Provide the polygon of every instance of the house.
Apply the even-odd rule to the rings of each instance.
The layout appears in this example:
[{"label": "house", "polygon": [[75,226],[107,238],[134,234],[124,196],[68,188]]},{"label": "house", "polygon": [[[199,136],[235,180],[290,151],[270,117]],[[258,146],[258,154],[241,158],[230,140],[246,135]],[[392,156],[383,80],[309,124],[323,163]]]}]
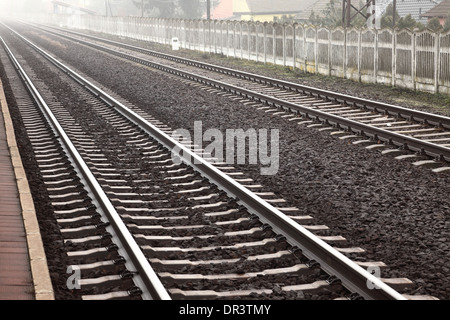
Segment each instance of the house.
[{"label": "house", "polygon": [[[303,23],[307,23],[311,16],[313,14],[317,16],[322,16],[324,15],[326,10],[331,4],[330,5],[331,0],[315,0],[311,1],[305,0],[306,1],[301,1],[305,4],[304,5],[301,9],[301,10],[296,16],[296,20]],[[334,0],[335,6],[339,7],[340,8],[342,7],[341,0]]]},{"label": "house", "polygon": [[441,25],[444,25],[445,21],[450,15],[450,0],[444,0],[444,1],[438,4],[434,7],[428,11],[421,15],[429,20],[430,20],[435,17],[439,19]]},{"label": "house", "polygon": [[397,0],[396,4],[396,8],[398,13],[401,17],[405,17],[410,13],[413,19],[426,25],[428,20],[424,15],[424,14],[430,10],[443,0]]},{"label": "house", "polygon": [[53,5],[53,13],[58,14],[60,13],[65,14],[75,14],[79,13],[86,14],[96,14],[96,12],[92,10],[84,8],[85,7],[80,6],[77,4],[69,3],[62,1],[55,1],[50,1]]},{"label": "house", "polygon": [[[396,10],[400,17],[405,17],[409,15],[415,20],[424,24],[426,24],[428,19],[424,14],[443,1],[444,0],[396,0]],[[308,20],[308,19],[313,11],[315,15],[321,15],[330,3],[331,0],[319,0],[311,1],[305,0],[304,3],[309,2],[301,12],[297,16],[297,20],[302,22]],[[378,0],[376,3],[377,8],[382,11],[379,13],[383,15],[386,9],[389,4],[392,4],[393,0]],[[364,3],[367,0],[351,0],[358,8],[358,4]],[[334,0],[335,7],[339,9],[341,5],[341,0]],[[442,9],[445,10],[449,13],[448,5]],[[447,3],[449,0],[445,0]]]},{"label": "house", "polygon": [[287,18],[294,17],[308,5],[316,0],[281,0],[277,1],[271,0],[233,0],[233,15],[240,20],[246,20],[266,22],[270,22],[287,17]]},{"label": "house", "polygon": [[212,10],[211,15],[211,19],[224,20],[230,20],[235,18],[233,14],[233,0],[216,0],[213,2],[212,0],[212,5],[217,1],[219,1],[219,4]]}]

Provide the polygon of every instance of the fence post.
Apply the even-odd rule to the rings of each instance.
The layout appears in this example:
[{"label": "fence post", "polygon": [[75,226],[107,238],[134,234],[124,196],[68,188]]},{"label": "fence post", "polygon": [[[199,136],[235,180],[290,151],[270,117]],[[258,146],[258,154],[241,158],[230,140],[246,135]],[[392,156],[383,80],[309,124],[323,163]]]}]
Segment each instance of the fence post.
[{"label": "fence post", "polygon": [[277,45],[276,28],[276,23],[272,23],[273,35],[273,64],[276,65],[276,53]]},{"label": "fence post", "polygon": [[358,81],[361,82],[362,80],[361,72],[362,58],[362,30],[360,29],[358,33]]},{"label": "fence post", "polygon": [[378,31],[379,30],[375,29],[375,35],[374,52],[374,83],[377,83],[378,67],[378,46],[379,36]]},{"label": "fence post", "polygon": [[259,25],[259,22],[256,22],[255,25],[255,46],[256,58],[256,62],[259,62],[259,48],[258,43],[259,31],[258,33],[259,27],[258,29]]},{"label": "fence post", "polygon": [[220,29],[220,35],[219,40],[220,38],[220,43],[217,45],[220,47],[220,51],[222,55],[223,53],[223,24],[222,22],[218,22]]},{"label": "fence post", "polygon": [[218,24],[217,20],[214,20],[214,53],[217,54],[217,24]]},{"label": "fence post", "polygon": [[396,55],[397,37],[397,32],[394,28],[392,35],[392,86],[395,87],[396,85]]},{"label": "fence post", "polygon": [[268,63],[267,62],[267,44],[266,46],[267,42],[266,40],[267,36],[267,22],[264,22],[263,30],[264,30],[263,42],[264,52],[264,64]]},{"label": "fence post", "polygon": [[437,93],[439,92],[439,88],[440,64],[440,38],[441,40],[440,34],[441,36],[440,32],[436,32],[435,45],[435,57],[434,62],[435,60],[434,73],[434,80],[435,84],[434,88],[434,92]]},{"label": "fence post", "polygon": [[283,65],[285,68],[286,64],[286,23],[282,25],[282,34],[283,40],[282,38],[283,48]]},{"label": "fence post", "polygon": [[413,46],[412,49],[412,80],[413,90],[416,91],[416,71],[417,61],[416,63],[417,55],[417,40],[416,31],[414,31],[412,37],[412,42]]},{"label": "fence post", "polygon": [[[206,48],[207,44],[206,43],[207,39],[207,35],[206,24],[205,22],[202,23],[203,29],[203,52],[206,52]],[[207,22],[208,24],[209,26],[209,22]]]},{"label": "fence post", "polygon": [[137,18],[138,30],[138,37],[141,42],[143,39],[143,33],[142,28],[143,30],[142,22],[142,18],[140,17]]},{"label": "fence post", "polygon": [[296,45],[297,47],[296,40],[296,31],[297,23],[293,23],[292,28],[293,26],[293,33],[292,31],[293,36],[292,40],[293,58],[293,71],[297,70],[296,69],[296,58],[297,54],[296,52],[297,50]]},{"label": "fence post", "polygon": [[239,22],[240,26],[240,40],[239,38],[240,48],[241,53],[240,55],[242,60],[243,58],[243,23],[246,23],[244,22]]},{"label": "fence post", "polygon": [[308,67],[308,56],[306,50],[306,27],[307,26],[303,25],[303,56],[304,66],[304,71],[307,72],[308,70],[307,65]]},{"label": "fence post", "polygon": [[331,50],[332,52],[332,34],[331,30],[327,28],[328,36],[328,71],[328,75],[331,76],[332,72],[332,55]]},{"label": "fence post", "polygon": [[315,74],[319,73],[318,72],[318,39],[318,30],[317,26],[314,26],[315,32],[315,48],[314,52],[315,68]]},{"label": "fence post", "polygon": [[229,53],[229,23],[231,22],[226,22],[226,46],[227,52],[227,56],[228,58],[230,54]]},{"label": "fence post", "polygon": [[236,26],[237,22],[233,23],[233,57],[236,58]]},{"label": "fence post", "polygon": [[[248,22],[247,25],[247,43],[248,57],[248,61],[252,60],[251,59],[251,43],[252,35],[250,30],[252,29],[253,31],[253,28],[250,28],[250,24]],[[253,23],[252,21],[252,24],[254,27]]]}]

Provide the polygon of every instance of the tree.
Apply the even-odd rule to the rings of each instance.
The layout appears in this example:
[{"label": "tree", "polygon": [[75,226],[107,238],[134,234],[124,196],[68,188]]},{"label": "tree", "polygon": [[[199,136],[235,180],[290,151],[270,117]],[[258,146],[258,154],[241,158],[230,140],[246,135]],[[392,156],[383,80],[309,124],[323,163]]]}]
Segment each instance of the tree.
[{"label": "tree", "polygon": [[[308,20],[308,23],[315,25],[327,27],[332,28],[342,26],[342,3],[338,0],[331,0],[326,6],[326,8],[316,15],[313,10]],[[352,19],[352,26],[360,27],[364,25],[367,21],[359,14]],[[353,15],[356,11],[352,8],[351,15]]]},{"label": "tree", "polygon": [[182,12],[181,13],[181,18],[190,19],[197,19],[201,17],[206,9],[206,6],[204,9],[200,4],[199,0],[182,0],[177,2]]},{"label": "tree", "polygon": [[400,29],[409,28],[407,29],[413,30],[417,25],[417,21],[412,18],[411,14],[410,14],[405,17],[400,18],[396,24],[396,27]]},{"label": "tree", "polygon": [[[422,30],[426,27],[421,23],[412,18],[411,14],[401,18],[397,11],[395,13],[396,21],[395,28],[400,29],[404,29],[406,28],[412,30],[417,29]],[[384,14],[381,19],[381,28],[392,28],[393,24],[393,6],[391,3],[386,9]]]},{"label": "tree", "polygon": [[144,15],[149,16],[165,18],[177,18],[196,19],[201,18],[203,14],[206,10],[206,5],[201,5],[202,1],[198,0],[132,0],[136,7],[143,8]]},{"label": "tree", "polygon": [[441,31],[443,28],[444,27],[440,24],[440,20],[436,17],[435,17],[431,19],[430,19],[427,24],[427,28],[435,32]]},{"label": "tree", "polygon": [[449,32],[450,30],[450,14],[449,14],[446,19],[443,27],[443,32]]},{"label": "tree", "polygon": [[274,16],[274,22],[276,22],[282,24],[286,23],[290,23],[290,24],[295,22],[295,16],[293,15],[283,15],[280,17]]},{"label": "tree", "polygon": [[321,23],[321,18],[320,16],[315,14],[314,11],[312,11],[310,16],[308,20],[308,24],[309,23],[313,25],[320,25]]},{"label": "tree", "polygon": [[173,16],[175,8],[174,4],[175,0],[133,0],[133,3],[139,8],[143,8],[144,14],[152,12],[152,15],[156,15],[160,17],[168,18]]},{"label": "tree", "polygon": [[327,27],[336,27],[342,25],[342,17],[340,9],[335,0],[330,0],[325,9],[320,13],[316,14],[312,11],[308,21],[308,23],[315,25]]},{"label": "tree", "polygon": [[[393,20],[394,12],[393,4],[389,4],[384,14],[381,19],[381,28],[392,28],[393,24]],[[401,18],[397,11],[395,11],[395,14],[396,26]]]}]

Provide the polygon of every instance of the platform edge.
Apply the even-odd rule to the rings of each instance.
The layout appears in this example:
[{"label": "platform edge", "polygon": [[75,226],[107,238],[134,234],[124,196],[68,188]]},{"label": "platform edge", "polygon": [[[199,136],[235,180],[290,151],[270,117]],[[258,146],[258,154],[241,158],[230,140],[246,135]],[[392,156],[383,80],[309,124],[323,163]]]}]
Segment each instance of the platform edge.
[{"label": "platform edge", "polygon": [[28,182],[17,145],[12,121],[3,87],[2,81],[0,79],[0,107],[3,115],[6,131],[7,143],[10,151],[12,163],[17,183],[25,230],[30,260],[30,266],[32,274],[35,298],[37,300],[55,300],[53,288],[48,268],[47,261],[34,205]]}]

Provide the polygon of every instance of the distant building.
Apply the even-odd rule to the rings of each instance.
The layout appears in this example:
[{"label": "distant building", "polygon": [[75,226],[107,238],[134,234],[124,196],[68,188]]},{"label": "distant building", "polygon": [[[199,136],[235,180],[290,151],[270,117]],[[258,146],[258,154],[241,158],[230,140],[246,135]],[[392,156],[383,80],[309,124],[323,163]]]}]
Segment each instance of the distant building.
[{"label": "distant building", "polygon": [[[396,0],[396,9],[400,17],[405,17],[409,14],[415,20],[424,24],[426,24],[428,20],[428,16],[424,16],[428,11],[440,4],[443,0]],[[306,22],[313,13],[320,16],[331,2],[331,0],[299,0],[304,5],[300,13],[296,17],[297,20],[301,22]],[[383,14],[388,4],[393,3],[393,0],[376,1],[382,10],[381,14]],[[358,4],[365,3],[366,0],[353,0],[352,3],[358,7]],[[335,6],[340,7],[343,0],[334,0]],[[450,11],[448,6],[440,7],[439,12],[446,9],[447,15]],[[448,3],[448,0],[443,1]]]},{"label": "distant building", "polygon": [[211,15],[211,19],[224,20],[228,20],[235,19],[235,17],[233,14],[233,0],[214,0],[213,4],[218,1],[219,1],[219,4],[212,10]]},{"label": "distant building", "polygon": [[51,0],[53,7],[53,13],[60,14],[87,14],[96,15],[119,16],[141,16],[141,8],[130,1],[116,0],[101,0],[103,1],[95,0]]},{"label": "distant building", "polygon": [[[313,13],[316,16],[323,16],[325,11],[329,5],[331,1],[332,0],[303,0],[302,3],[303,4],[301,10],[296,16],[296,20],[300,22],[305,23],[307,23]],[[341,5],[342,0],[334,0],[335,6],[342,8],[342,3]]]},{"label": "distant building", "polygon": [[318,0],[277,0],[279,1],[271,0],[233,0],[233,15],[240,20],[248,20],[266,22],[271,22],[277,19],[276,18],[280,19],[284,17],[294,17],[305,8],[306,3]]},{"label": "distant building", "polygon": [[396,5],[398,14],[402,17],[404,17],[410,14],[414,20],[426,24],[428,19],[423,15],[428,11],[434,7],[443,0],[397,0]]},{"label": "distant building", "polygon": [[88,9],[83,6],[84,3],[76,2],[71,2],[71,3],[64,1],[57,1],[55,0],[50,2],[53,4],[53,13],[58,14],[96,14],[96,12],[92,10]]},{"label": "distant building", "polygon": [[422,17],[426,18],[429,20],[436,17],[440,20],[441,25],[445,25],[445,21],[450,15],[450,0],[446,0],[442,2],[423,14]]},{"label": "distant building", "polygon": [[[428,16],[425,15],[428,11],[440,4],[443,0],[396,0],[396,9],[400,17],[405,17],[409,14],[415,20],[424,24],[426,24],[428,20]],[[312,13],[321,16],[329,4],[331,0],[300,0],[301,3],[304,4],[302,10],[297,14],[296,19],[301,22],[305,22],[308,20]],[[388,4],[392,4],[393,0],[376,1],[376,2],[382,11],[381,14],[383,14]],[[441,10],[450,14],[450,10],[447,4],[447,6],[438,7],[440,14],[442,14]],[[366,0],[353,0],[351,3],[358,7],[358,4],[365,3]],[[343,0],[334,0],[335,6],[340,7]],[[443,1],[448,3],[449,0]]]}]

